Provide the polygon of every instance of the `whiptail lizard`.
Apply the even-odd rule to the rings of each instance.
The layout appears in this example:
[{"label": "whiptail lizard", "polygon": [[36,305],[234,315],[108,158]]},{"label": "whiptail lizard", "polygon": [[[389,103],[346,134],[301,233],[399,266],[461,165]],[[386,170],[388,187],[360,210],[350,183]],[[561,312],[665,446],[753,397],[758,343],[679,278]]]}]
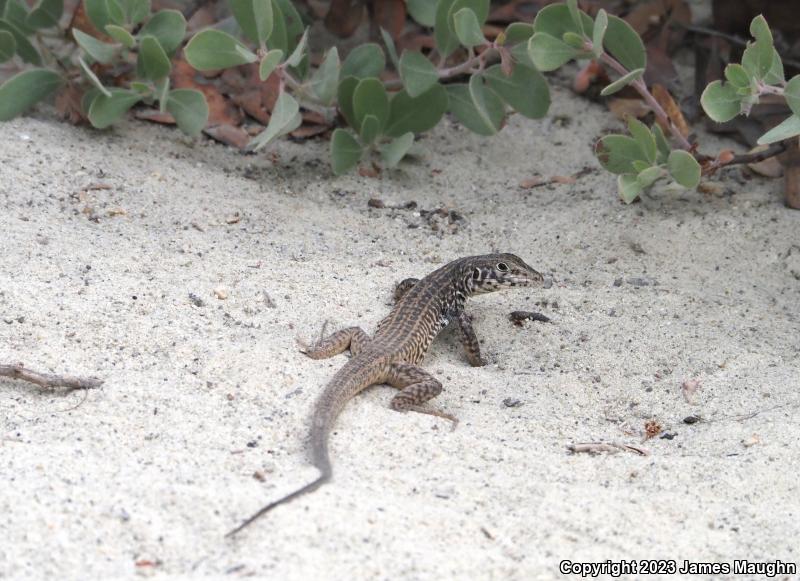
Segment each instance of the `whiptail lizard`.
[{"label": "whiptail lizard", "polygon": [[311,425],[311,446],[312,462],[321,473],[317,479],[276,501],[266,505],[225,536],[232,536],[275,507],[315,490],[332,478],[332,470],[328,448],[329,435],[340,411],[351,398],[373,384],[387,383],[401,390],[391,401],[391,408],[400,411],[409,410],[444,417],[456,423],[456,418],[443,412],[426,408],[421,405],[441,393],[443,384],[418,366],[432,341],[442,329],[452,322],[457,322],[468,360],[472,366],[485,365],[480,353],[480,346],[469,317],[464,310],[466,299],[471,296],[519,286],[531,286],[543,283],[542,275],[513,254],[489,254],[458,259],[442,267],[420,280],[408,278],[399,284],[395,292],[396,304],[389,315],[380,322],[372,339],[359,326],[342,329],[321,340],[313,348],[301,344],[301,351],[313,359],[329,358],[350,349],[352,357],[334,376],[317,401]]}]

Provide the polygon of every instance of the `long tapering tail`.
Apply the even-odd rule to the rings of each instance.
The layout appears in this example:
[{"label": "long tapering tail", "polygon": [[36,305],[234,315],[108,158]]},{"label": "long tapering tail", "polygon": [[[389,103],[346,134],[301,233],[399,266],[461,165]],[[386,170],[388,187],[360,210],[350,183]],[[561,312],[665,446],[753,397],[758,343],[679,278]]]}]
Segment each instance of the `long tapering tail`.
[{"label": "long tapering tail", "polygon": [[[332,469],[328,447],[328,440],[331,429],[339,413],[346,402],[357,393],[375,381],[379,381],[383,378],[372,379],[373,370],[355,357],[343,367],[326,387],[318,401],[312,419],[310,444],[312,461],[320,472],[320,477],[278,500],[264,506],[241,524],[229,532],[224,536],[231,538],[256,520],[276,507],[316,490],[332,479]],[[373,366],[378,365],[377,361],[369,363]]]},{"label": "long tapering tail", "polygon": [[331,474],[329,470],[327,473],[323,473],[315,480],[278,500],[271,503],[263,507],[247,519],[241,524],[227,533],[225,537],[229,538],[234,536],[242,530],[251,524],[256,520],[277,506],[288,502],[300,496],[314,491],[331,479]]}]

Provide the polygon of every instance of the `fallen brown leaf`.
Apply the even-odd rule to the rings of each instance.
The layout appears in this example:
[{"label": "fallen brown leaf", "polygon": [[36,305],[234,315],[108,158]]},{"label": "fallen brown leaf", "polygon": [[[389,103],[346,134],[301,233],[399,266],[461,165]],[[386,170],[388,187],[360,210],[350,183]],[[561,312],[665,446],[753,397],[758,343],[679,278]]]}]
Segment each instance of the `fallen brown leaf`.
[{"label": "fallen brown leaf", "polygon": [[639,119],[644,117],[651,112],[651,109],[645,102],[638,98],[622,98],[619,97],[611,99],[608,103],[608,107],[611,112],[617,119],[622,120],[629,116]]},{"label": "fallen brown leaf", "polygon": [[240,127],[224,124],[215,126],[208,126],[203,130],[205,134],[219,142],[235,147],[239,149],[244,149],[250,141],[249,133]]},{"label": "fallen brown leaf", "polygon": [[[668,117],[683,136],[688,138],[690,131],[689,127],[678,105],[668,91],[661,84],[654,84],[651,90],[653,95],[656,100],[666,112]],[[662,129],[666,135],[669,135],[669,129],[663,126],[660,122]]]}]

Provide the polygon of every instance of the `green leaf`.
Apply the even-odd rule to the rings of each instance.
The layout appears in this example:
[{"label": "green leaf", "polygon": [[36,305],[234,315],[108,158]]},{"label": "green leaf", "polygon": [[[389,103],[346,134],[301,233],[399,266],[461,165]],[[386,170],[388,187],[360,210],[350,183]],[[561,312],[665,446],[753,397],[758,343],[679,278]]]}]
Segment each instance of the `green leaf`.
[{"label": "green leaf", "polygon": [[184,53],[189,64],[196,69],[203,71],[210,70],[222,69],[254,62],[257,60],[257,56],[251,52],[241,43],[232,36],[222,31],[207,29],[194,36],[184,48]]},{"label": "green leaf", "polygon": [[653,166],[645,169],[641,170],[637,176],[637,179],[644,189],[650,187],[653,183],[664,175],[664,169],[658,166]]},{"label": "green leaf", "polygon": [[1,16],[5,21],[14,26],[23,34],[27,36],[32,35],[35,31],[26,22],[29,15],[27,4],[24,0],[5,0],[6,4]]},{"label": "green leaf", "polygon": [[121,7],[119,3],[107,0],[84,0],[84,6],[87,15],[91,23],[99,30],[104,30],[106,25],[110,24],[123,25],[124,15]]},{"label": "green leaf", "polygon": [[578,55],[580,51],[567,44],[560,39],[546,33],[536,32],[530,39],[528,43],[528,55],[538,70],[543,71],[551,71],[557,69],[570,60]]},{"label": "green leaf", "polygon": [[381,146],[380,151],[385,167],[392,168],[396,167],[401,160],[408,152],[414,141],[414,134],[410,131],[391,141]]},{"label": "green leaf", "polygon": [[380,131],[380,123],[378,119],[375,115],[369,114],[364,117],[360,127],[359,133],[361,137],[362,141],[365,145],[371,145],[379,135]]},{"label": "green leaf", "polygon": [[380,27],[380,32],[391,61],[396,70],[400,70],[400,63],[396,49],[396,46],[393,39],[389,33],[382,27]]},{"label": "green leaf", "polygon": [[[169,89],[171,84],[169,77],[164,76],[153,82],[155,88],[156,98],[159,104],[159,111],[163,114],[166,110]],[[141,91],[135,91],[138,93],[141,95]]]},{"label": "green leaf", "polygon": [[367,115],[373,115],[378,122],[378,128],[381,129],[385,126],[389,116],[389,102],[386,90],[382,82],[377,79],[371,78],[360,80],[354,91],[352,99],[354,118],[358,128],[362,126]]},{"label": "green leaf", "polygon": [[380,46],[374,43],[365,43],[354,48],[347,56],[342,66],[341,77],[345,77],[352,76],[357,78],[378,77],[385,67],[385,56]]},{"label": "green leaf", "polygon": [[697,161],[689,152],[682,150],[673,150],[670,154],[667,162],[669,173],[676,182],[686,188],[695,188],[699,184],[701,175],[701,169],[700,165]]},{"label": "green leaf", "polygon": [[0,33],[0,63],[10,60],[14,56],[16,49],[16,43],[13,34],[7,31],[3,30]]},{"label": "green leaf", "polygon": [[109,97],[101,93],[97,95],[91,103],[88,113],[88,117],[93,126],[99,129],[106,128],[118,120],[138,102],[142,99],[139,93],[130,90],[117,88],[110,89],[111,96]]},{"label": "green leaf", "polygon": [[632,173],[636,169],[633,164],[634,161],[648,162],[646,156],[635,139],[624,135],[613,134],[605,136],[598,141],[595,147],[595,153],[601,166],[608,171],[615,174],[621,174]]},{"label": "green leaf", "polygon": [[760,137],[757,142],[760,145],[765,145],[770,144],[800,135],[800,117],[793,115]]},{"label": "green leaf", "polygon": [[633,170],[638,173],[640,173],[650,168],[651,166],[650,162],[639,160],[634,160],[632,163]]},{"label": "green leaf", "polygon": [[565,43],[574,48],[580,51],[583,51],[584,44],[585,42],[582,36],[572,32],[567,32],[563,35],[562,39]]},{"label": "green leaf", "polygon": [[180,130],[187,135],[194,136],[199,135],[205,126],[207,122],[209,110],[204,95],[199,91],[192,89],[176,89],[169,92],[168,98],[166,102],[166,109],[174,118]]},{"label": "green leaf", "polygon": [[617,16],[609,15],[607,31],[604,42],[606,50],[622,64],[627,70],[646,69],[646,50],[640,37],[628,23]]},{"label": "green leaf", "polygon": [[272,49],[281,49],[285,54],[289,54],[290,49],[289,34],[287,27],[286,19],[280,5],[276,0],[272,0],[271,3],[273,20],[272,25],[272,31],[267,40],[268,46]]},{"label": "green leaf", "polygon": [[769,71],[763,79],[766,84],[777,85],[782,85],[785,81],[784,67],[780,56],[777,51],[773,47],[772,52],[772,63]]},{"label": "green leaf", "polygon": [[247,39],[256,44],[260,44],[266,41],[272,32],[273,26],[273,4],[271,0],[229,0],[229,5],[235,19]]},{"label": "green leaf", "polygon": [[81,100],[81,110],[83,114],[88,116],[88,112],[94,99],[102,92],[96,88],[91,88],[82,95]]},{"label": "green leaf", "polygon": [[526,43],[534,33],[534,30],[532,24],[520,22],[516,22],[509,24],[505,31],[506,38],[505,43],[507,47],[521,43]]},{"label": "green leaf", "polygon": [[754,43],[749,43],[747,50],[750,51],[749,63],[753,71],[760,78],[766,77],[772,65],[773,55],[773,39],[772,34],[766,21],[762,15],[758,15],[752,21],[750,27],[751,35],[756,39]]},{"label": "green leaf", "polygon": [[167,76],[171,69],[171,64],[169,58],[157,39],[153,36],[149,35],[145,35],[140,38],[139,47],[139,59],[142,65],[146,78],[150,80],[157,80]]},{"label": "green leaf", "polygon": [[448,108],[448,93],[442,85],[436,84],[431,89],[415,98],[410,96],[406,91],[401,91],[393,96],[390,102],[390,110],[389,119],[383,134],[393,137],[399,137],[407,132],[422,133],[431,129],[438,123]]},{"label": "green leaf", "polygon": [[484,81],[480,75],[473,75],[468,85],[464,84],[452,84],[447,86],[449,101],[449,109],[463,125],[472,131],[480,135],[489,136],[496,134],[499,130],[505,115],[505,108],[503,102],[494,91],[485,87]]},{"label": "green leaf", "polygon": [[117,25],[110,24],[105,26],[106,33],[116,41],[121,44],[126,48],[130,49],[134,47],[136,42],[134,37],[124,28]]},{"label": "green leaf", "polygon": [[348,171],[357,165],[363,154],[363,148],[353,136],[345,130],[338,128],[333,132],[331,143],[331,158],[332,168],[335,175],[340,175]]},{"label": "green leaf", "polygon": [[549,88],[545,79],[536,69],[517,63],[509,77],[504,74],[500,65],[495,65],[486,70],[485,77],[489,87],[499,95],[502,100],[523,116],[532,119],[538,119],[544,117],[550,107],[550,99]]},{"label": "green leaf", "polygon": [[75,39],[78,44],[93,60],[103,64],[110,64],[118,53],[118,47],[105,43],[87,34],[76,28],[72,28],[72,32]]},{"label": "green leaf", "polygon": [[726,78],[734,87],[739,88],[750,87],[750,76],[744,67],[739,64],[731,63],[726,66],[724,73]]},{"label": "green leaf", "polygon": [[603,45],[604,39],[608,25],[608,16],[605,10],[601,8],[598,13],[594,23],[593,32],[593,53],[597,59],[604,53]]},{"label": "green leaf", "polygon": [[331,105],[336,97],[337,87],[339,80],[339,72],[340,62],[337,48],[333,47],[327,53],[322,63],[312,76],[309,85],[311,93],[318,101],[326,105]]},{"label": "green leaf", "polygon": [[583,36],[586,32],[583,27],[582,20],[577,0],[567,0],[566,3],[568,9],[572,20],[578,32],[576,34]]},{"label": "green leaf", "polygon": [[272,73],[281,61],[283,57],[283,52],[279,49],[274,49],[269,51],[264,56],[259,64],[259,77],[261,81],[265,81]]},{"label": "green leaf", "polygon": [[631,115],[628,119],[628,128],[633,138],[634,138],[644,154],[648,164],[652,164],[656,162],[657,147],[654,136],[645,124],[641,122]]},{"label": "green leaf", "polygon": [[259,44],[266,42],[272,33],[274,25],[274,18],[273,5],[271,0],[251,0],[254,19],[256,28],[257,40]]},{"label": "green leaf", "polygon": [[671,150],[670,146],[661,128],[657,123],[651,128],[656,142],[658,152],[656,161],[660,164],[666,163]]},{"label": "green leaf", "polygon": [[[78,57],[78,63],[79,67],[87,78],[93,84],[96,89],[107,97],[111,97],[110,91],[103,85],[99,79],[91,69],[90,67],[82,57]],[[88,107],[84,112],[88,113]]]},{"label": "green leaf", "polygon": [[639,195],[642,192],[643,188],[642,184],[640,183],[636,174],[626,174],[618,175],[618,190],[621,197],[626,204],[632,203]]},{"label": "green leaf", "polygon": [[0,121],[5,121],[13,118],[21,114],[56,91],[63,83],[62,77],[56,73],[47,69],[29,69],[18,73],[4,82],[0,87]]},{"label": "green leaf", "polygon": [[405,50],[400,59],[400,64],[399,71],[406,92],[412,97],[416,97],[426,92],[434,85],[438,82],[438,72],[430,60],[421,53],[417,51]]},{"label": "green leaf", "polygon": [[[282,15],[286,29],[287,41],[288,43],[287,48],[294,49],[298,40],[303,33],[305,26],[301,17],[294,5],[294,0],[275,0],[275,4],[273,4],[273,12],[276,5],[277,5]],[[288,55],[289,50],[285,51]]]},{"label": "green leaf", "polygon": [[797,75],[788,82],[784,89],[784,97],[789,107],[795,115],[800,116],[800,75]]},{"label": "green leaf", "polygon": [[353,94],[360,80],[352,76],[341,78],[337,93],[338,107],[350,127],[357,127],[353,107]]},{"label": "green leaf", "polygon": [[435,22],[437,2],[429,0],[406,0],[406,8],[408,12],[415,21],[423,26],[429,27],[433,27]]},{"label": "green leaf", "polygon": [[741,98],[736,92],[734,87],[717,80],[709,84],[703,92],[701,98],[701,105],[708,116],[713,120],[717,122],[725,122],[730,120],[737,116],[741,110]]},{"label": "green leaf", "polygon": [[454,17],[455,13],[465,8],[471,9],[475,13],[479,26],[485,22],[488,15],[489,5],[489,0],[439,0],[436,10],[434,29],[434,35],[438,52],[445,58],[458,48],[459,40],[455,30]]},{"label": "green leaf", "polygon": [[5,20],[0,19],[0,31],[4,31],[10,33],[14,38],[17,53],[23,61],[39,66],[43,63],[38,51],[31,43],[23,32],[13,24]]},{"label": "green leaf", "polygon": [[644,67],[631,71],[605,87],[601,92],[601,96],[607,96],[617,92],[626,86],[640,78],[643,74],[645,70]]},{"label": "green leaf", "polygon": [[296,129],[299,124],[302,120],[299,116],[299,104],[288,92],[282,91],[279,96],[274,107],[267,127],[248,144],[248,148],[252,150],[259,150],[279,137]]},{"label": "green leaf", "polygon": [[151,35],[156,38],[166,54],[169,55],[173,54],[182,43],[186,32],[186,21],[182,13],[175,10],[161,10],[152,16],[142,28],[139,34],[140,39],[145,35]]},{"label": "green leaf", "polygon": [[151,8],[151,4],[150,0],[122,0],[122,6],[125,19],[132,27],[142,22],[150,16]]},{"label": "green leaf", "polygon": [[476,15],[470,8],[463,8],[454,13],[453,17],[454,23],[454,29],[457,37],[462,45],[468,48],[480,45],[486,42],[486,41]]},{"label": "green leaf", "polygon": [[303,34],[300,41],[297,45],[292,53],[286,61],[286,64],[291,67],[297,67],[300,63],[305,55],[306,44],[307,42],[308,29],[306,29]]},{"label": "green leaf", "polygon": [[25,21],[27,26],[34,29],[47,28],[52,27],[57,25],[63,12],[63,0],[39,0],[36,5],[27,16]]},{"label": "green leaf", "polygon": [[561,39],[565,33],[570,32],[581,35],[585,29],[587,31],[593,29],[594,24],[591,18],[580,10],[580,17],[583,23],[583,27],[578,27],[575,22],[569,7],[562,3],[547,5],[537,12],[533,27],[536,33],[545,33],[557,39]]}]

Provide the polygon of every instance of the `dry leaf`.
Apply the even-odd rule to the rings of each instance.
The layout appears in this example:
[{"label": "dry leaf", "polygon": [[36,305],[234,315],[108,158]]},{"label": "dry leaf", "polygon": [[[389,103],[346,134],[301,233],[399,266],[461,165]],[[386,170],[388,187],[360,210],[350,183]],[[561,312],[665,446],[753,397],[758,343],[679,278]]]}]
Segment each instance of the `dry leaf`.
[{"label": "dry leaf", "polygon": [[[666,88],[659,84],[655,84],[652,88],[652,94],[656,100],[666,112],[668,117],[684,137],[688,137],[690,130],[686,121],[679,107]],[[665,134],[669,136],[669,128],[665,127],[659,122]]]},{"label": "dry leaf", "polygon": [[640,119],[644,117],[651,112],[651,108],[645,102],[638,98],[622,98],[618,97],[611,99],[608,103],[608,107],[612,114],[618,119],[624,121],[626,117],[631,116]]},{"label": "dry leaf", "polygon": [[244,149],[250,141],[250,135],[243,128],[227,124],[213,126],[208,126],[202,131],[206,134],[217,141],[240,149]]}]

